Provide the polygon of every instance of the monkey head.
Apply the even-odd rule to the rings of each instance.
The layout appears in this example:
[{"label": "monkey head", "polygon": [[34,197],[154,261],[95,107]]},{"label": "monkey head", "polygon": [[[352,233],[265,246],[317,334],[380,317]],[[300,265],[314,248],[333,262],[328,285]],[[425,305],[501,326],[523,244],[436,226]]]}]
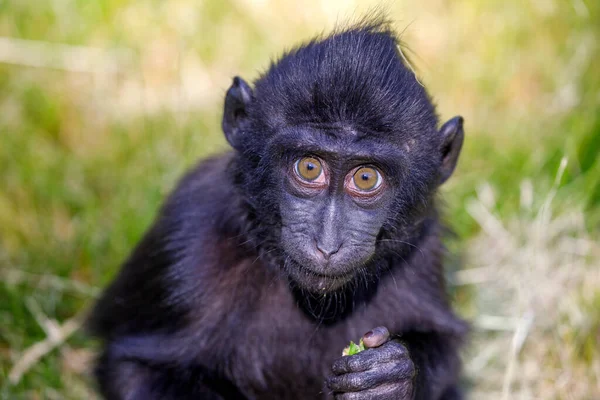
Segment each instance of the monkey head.
[{"label": "monkey head", "polygon": [[427,93],[404,62],[397,39],[385,23],[350,28],[291,50],[269,68],[251,87],[237,76],[226,95],[222,127],[227,139],[236,152],[235,169],[240,187],[246,198],[256,224],[255,243],[266,252],[272,252],[291,280],[304,289],[315,292],[332,292],[361,277],[376,276],[389,247],[410,249],[411,241],[418,235],[432,208],[436,189],[454,170],[463,141],[462,117],[455,117],[439,128],[435,109]]}]

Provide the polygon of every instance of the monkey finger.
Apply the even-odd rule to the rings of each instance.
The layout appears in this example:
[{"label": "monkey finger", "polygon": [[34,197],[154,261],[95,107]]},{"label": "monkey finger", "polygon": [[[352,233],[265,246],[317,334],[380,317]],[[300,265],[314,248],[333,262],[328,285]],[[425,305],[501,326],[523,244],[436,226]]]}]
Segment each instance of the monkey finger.
[{"label": "monkey finger", "polygon": [[370,348],[379,347],[390,339],[390,334],[387,328],[382,326],[379,326],[364,334],[362,338],[364,344],[366,348]]},{"label": "monkey finger", "polygon": [[380,347],[372,349],[368,349],[351,356],[344,356],[334,361],[332,365],[332,372],[337,375],[353,372],[358,372],[365,371],[379,364],[400,360],[404,358],[408,358],[408,352],[404,346],[396,342],[388,342]]},{"label": "monkey finger", "polygon": [[354,372],[330,377],[327,381],[328,388],[336,392],[351,392],[365,390],[374,387],[387,381],[388,380],[387,375],[383,370],[387,368],[388,370],[391,366],[386,365],[377,369],[373,369],[361,372]]},{"label": "monkey finger", "polygon": [[344,356],[334,361],[332,365],[332,372],[337,375],[353,372],[360,372],[371,368],[376,364],[388,361],[386,355],[371,349],[367,349],[354,355],[348,356]]},{"label": "monkey finger", "polygon": [[405,362],[398,363],[392,362],[380,365],[376,368],[361,372],[356,372],[330,377],[327,382],[329,388],[335,392],[350,392],[366,390],[390,382],[400,382],[408,380],[414,376],[414,367],[412,361],[408,360]]}]

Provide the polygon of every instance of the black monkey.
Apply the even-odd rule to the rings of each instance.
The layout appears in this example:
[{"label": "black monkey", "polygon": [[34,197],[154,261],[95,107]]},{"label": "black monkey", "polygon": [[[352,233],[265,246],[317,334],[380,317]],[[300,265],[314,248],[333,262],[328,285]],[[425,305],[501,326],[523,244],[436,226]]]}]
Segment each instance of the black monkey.
[{"label": "black monkey", "polygon": [[[427,93],[403,62],[398,41],[387,22],[376,19],[354,25],[289,51],[256,80],[253,88],[237,76],[226,95],[222,128],[234,151],[202,162],[185,176],[163,206],[154,223],[97,304],[90,321],[91,330],[103,340],[103,351],[95,369],[101,393],[108,399],[461,399],[457,384],[460,366],[458,351],[467,326],[453,314],[446,298],[442,267],[441,227],[436,206],[436,190],[454,170],[463,141],[462,117],[455,117],[437,129],[438,119]],[[356,355],[341,357],[342,348],[365,333],[364,340],[368,349]]]}]

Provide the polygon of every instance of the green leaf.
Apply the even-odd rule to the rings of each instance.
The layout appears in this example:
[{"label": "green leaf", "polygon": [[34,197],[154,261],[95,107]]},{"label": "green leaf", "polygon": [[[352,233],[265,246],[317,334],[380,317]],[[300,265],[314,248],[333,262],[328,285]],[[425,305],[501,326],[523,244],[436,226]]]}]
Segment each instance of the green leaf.
[{"label": "green leaf", "polygon": [[362,339],[361,338],[358,345],[352,341],[350,342],[349,346],[344,349],[342,355],[344,356],[348,356],[353,355],[365,350],[364,344]]}]

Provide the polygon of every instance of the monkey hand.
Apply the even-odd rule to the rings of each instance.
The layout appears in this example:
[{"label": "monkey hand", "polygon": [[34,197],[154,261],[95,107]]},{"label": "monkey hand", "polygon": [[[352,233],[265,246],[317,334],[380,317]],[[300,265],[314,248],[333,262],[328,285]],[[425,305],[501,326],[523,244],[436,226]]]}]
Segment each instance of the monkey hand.
[{"label": "monkey hand", "polygon": [[355,399],[360,400],[409,400],[413,398],[413,379],[415,375],[415,368],[405,346],[390,337],[389,331],[384,327],[378,327],[363,335],[363,341],[366,349],[354,355],[342,357],[333,362],[332,370],[334,375],[327,380],[327,386],[333,391],[335,400]]}]

